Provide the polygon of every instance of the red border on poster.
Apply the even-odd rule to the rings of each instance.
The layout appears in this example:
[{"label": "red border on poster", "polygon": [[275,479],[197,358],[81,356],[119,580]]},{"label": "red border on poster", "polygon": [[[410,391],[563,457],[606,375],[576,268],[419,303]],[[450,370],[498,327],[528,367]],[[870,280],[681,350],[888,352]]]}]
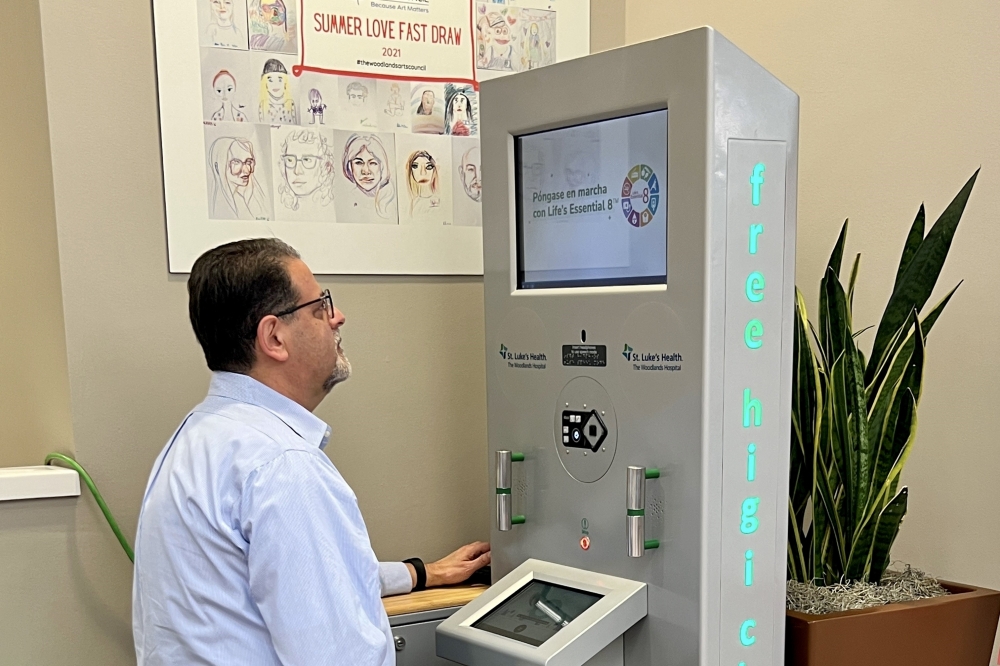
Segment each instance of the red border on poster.
[{"label": "red border on poster", "polygon": [[304,28],[306,22],[304,15],[304,0],[299,0],[300,58],[300,63],[292,68],[293,75],[298,77],[304,72],[311,72],[338,75],[344,75],[386,80],[412,81],[442,83],[462,83],[471,84],[477,92],[480,84],[476,78],[475,19],[475,0],[470,0],[470,24],[470,53],[473,75],[473,79],[410,76],[329,69],[305,65],[305,51]]}]

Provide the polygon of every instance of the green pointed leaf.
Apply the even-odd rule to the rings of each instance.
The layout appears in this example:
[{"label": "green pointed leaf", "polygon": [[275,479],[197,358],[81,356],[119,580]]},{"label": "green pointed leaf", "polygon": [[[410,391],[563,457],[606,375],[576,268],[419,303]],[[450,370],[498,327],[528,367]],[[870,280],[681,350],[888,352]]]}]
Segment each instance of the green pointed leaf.
[{"label": "green pointed leaf", "polygon": [[789,579],[804,582],[809,581],[807,565],[803,548],[805,538],[801,531],[801,524],[789,500],[789,533],[790,537],[788,541],[788,570],[787,574]]},{"label": "green pointed leaf", "polygon": [[[876,449],[879,445],[886,420],[886,416],[898,388],[898,380],[909,361],[912,355],[913,348],[912,344],[903,352],[904,343],[894,343],[897,356],[891,361],[900,365],[900,372],[893,383],[887,385],[887,390],[877,397],[868,415],[869,421],[869,430]],[[915,311],[898,333],[898,337],[902,337],[906,331],[912,329],[916,322]],[[868,386],[870,391],[873,386]]]},{"label": "green pointed leaf", "polygon": [[796,289],[795,324],[793,347],[793,365],[794,389],[792,399],[792,433],[790,471],[790,497],[795,514],[801,521],[808,501],[814,492],[813,469],[813,453],[817,438],[817,408],[821,400],[819,392],[819,372],[810,344],[804,301],[800,292]]},{"label": "green pointed leaf", "polygon": [[865,379],[871,381],[888,350],[889,341],[905,320],[911,310],[921,310],[932,292],[937,280],[979,172],[977,170],[931,228],[909,262],[887,304],[877,331]]},{"label": "green pointed leaf", "polygon": [[[868,388],[868,400],[870,411],[877,400],[878,394],[885,385],[892,386],[905,369],[905,365],[911,353],[914,343],[912,331],[901,346],[895,343],[891,346],[893,350],[882,365],[875,378]],[[922,333],[925,339],[962,282],[959,282],[932,310],[921,322]],[[912,328],[911,323],[906,329]]]},{"label": "green pointed leaf", "polygon": [[817,514],[823,512],[831,531],[829,549],[824,560],[835,570],[842,571],[847,560],[844,535],[839,518],[834,492],[828,479],[828,472],[820,467],[817,475],[818,481],[817,485],[820,502],[814,510]]},{"label": "green pointed leaf", "polygon": [[902,277],[924,239],[925,219],[925,206],[921,204],[916,217],[911,227],[905,243],[898,267],[893,289],[895,290],[899,285]]},{"label": "green pointed leaf", "polygon": [[853,492],[852,505],[854,509],[853,524],[857,525],[861,523],[869,495],[870,485],[870,469],[871,455],[868,434],[868,422],[863,378],[864,370],[853,341],[849,340],[846,355],[847,361],[845,378],[846,382],[846,407],[848,411],[849,436],[852,473],[854,477],[852,482]]},{"label": "green pointed leaf", "polygon": [[856,256],[852,267],[847,295],[848,304],[853,316],[853,301],[856,283],[859,271],[859,268],[861,255],[859,252]]},{"label": "green pointed leaf", "polygon": [[908,489],[905,487],[889,502],[879,515],[872,546],[870,565],[869,582],[877,584],[881,582],[882,577],[891,560],[891,548],[898,534],[903,519],[906,513],[908,501]]},{"label": "green pointed leaf", "polygon": [[837,241],[829,259],[827,268],[833,271],[834,275],[839,277],[840,274],[849,220],[846,218]]},{"label": "green pointed leaf", "polygon": [[864,578],[876,529],[876,517],[860,523],[857,533],[852,542],[847,564],[844,574],[845,580],[858,580]]}]

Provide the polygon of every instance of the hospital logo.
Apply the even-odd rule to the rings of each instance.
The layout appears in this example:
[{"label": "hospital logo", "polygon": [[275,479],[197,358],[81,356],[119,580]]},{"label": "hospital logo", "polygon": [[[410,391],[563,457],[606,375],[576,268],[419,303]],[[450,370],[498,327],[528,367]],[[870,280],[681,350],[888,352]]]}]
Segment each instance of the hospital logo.
[{"label": "hospital logo", "polygon": [[639,164],[630,169],[624,181],[621,194],[621,201],[623,213],[628,223],[634,227],[643,227],[652,221],[658,207],[660,190],[657,177],[651,168],[644,164]]},{"label": "hospital logo", "polygon": [[503,344],[501,344],[500,350],[499,352],[502,358],[506,359],[507,357],[507,352],[508,348]]},{"label": "hospital logo", "polygon": [[631,360],[631,353],[634,349],[626,343],[624,346],[623,355],[626,360]]}]

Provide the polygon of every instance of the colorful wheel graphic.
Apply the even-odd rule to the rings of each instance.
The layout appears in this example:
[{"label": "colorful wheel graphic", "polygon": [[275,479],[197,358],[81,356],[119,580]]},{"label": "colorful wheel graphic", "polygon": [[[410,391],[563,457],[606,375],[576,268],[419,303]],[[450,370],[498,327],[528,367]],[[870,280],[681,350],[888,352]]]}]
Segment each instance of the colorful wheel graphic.
[{"label": "colorful wheel graphic", "polygon": [[624,181],[621,195],[622,209],[627,221],[634,227],[644,227],[653,219],[659,204],[659,188],[657,176],[650,167],[644,164],[639,164],[630,169]]}]

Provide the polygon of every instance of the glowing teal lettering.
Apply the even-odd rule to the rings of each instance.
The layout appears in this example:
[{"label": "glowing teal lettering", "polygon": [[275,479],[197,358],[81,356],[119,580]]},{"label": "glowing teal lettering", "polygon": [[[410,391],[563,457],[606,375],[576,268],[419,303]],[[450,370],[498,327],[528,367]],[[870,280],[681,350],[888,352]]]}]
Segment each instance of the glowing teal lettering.
[{"label": "glowing teal lettering", "polygon": [[763,292],[765,287],[765,280],[763,275],[759,272],[755,271],[749,275],[746,281],[746,293],[748,300],[755,303],[763,300],[764,296]]},{"label": "glowing teal lettering", "polygon": [[751,413],[752,415],[752,422],[755,427],[761,426],[762,418],[762,406],[760,400],[752,397],[750,388],[744,389],[743,412],[743,427],[748,429],[751,425]]},{"label": "glowing teal lettering", "polygon": [[749,349],[759,349],[762,345],[762,337],[764,330],[762,323],[757,318],[749,321],[745,329],[744,340]]},{"label": "glowing teal lettering", "polygon": [[757,253],[758,247],[758,236],[763,233],[763,224],[751,224],[749,231],[749,253],[753,255]]},{"label": "glowing teal lettering", "polygon": [[756,623],[754,619],[749,619],[744,621],[740,629],[740,640],[742,645],[748,647],[752,645],[756,642],[756,637],[750,635],[749,631],[755,627],[756,627]]}]

